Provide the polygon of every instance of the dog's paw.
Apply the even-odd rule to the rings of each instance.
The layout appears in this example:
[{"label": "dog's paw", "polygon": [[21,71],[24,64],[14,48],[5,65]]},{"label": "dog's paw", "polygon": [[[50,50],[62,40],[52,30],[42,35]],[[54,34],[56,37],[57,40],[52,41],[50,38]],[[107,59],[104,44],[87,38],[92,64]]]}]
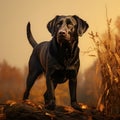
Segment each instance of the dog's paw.
[{"label": "dog's paw", "polygon": [[77,102],[73,102],[72,104],[71,102],[71,106],[75,109],[80,111],[83,112],[83,110]]},{"label": "dog's paw", "polygon": [[45,109],[52,110],[54,110],[56,105],[54,100],[52,100],[47,104],[45,104]]}]

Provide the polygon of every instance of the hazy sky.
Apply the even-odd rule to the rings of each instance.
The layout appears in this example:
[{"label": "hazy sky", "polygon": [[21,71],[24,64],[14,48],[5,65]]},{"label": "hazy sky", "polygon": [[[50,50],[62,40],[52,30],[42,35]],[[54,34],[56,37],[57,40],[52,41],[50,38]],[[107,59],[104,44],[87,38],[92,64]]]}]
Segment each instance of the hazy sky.
[{"label": "hazy sky", "polygon": [[[20,67],[21,68],[25,65],[27,65],[28,60],[32,50],[32,48],[29,44],[26,37],[26,25],[28,21],[30,21],[32,26],[32,31],[34,36],[38,43],[39,42],[52,39],[51,38],[51,36],[47,30],[46,25],[54,16],[63,14],[68,15],[77,15],[88,22],[89,26],[90,26],[88,30],[83,37],[80,38],[79,45],[81,49],[81,51],[88,50],[86,49],[93,45],[92,44],[88,34],[91,30],[95,31],[100,32],[100,33],[106,29],[106,20],[105,5],[107,5],[108,12],[108,16],[113,19],[113,24],[117,16],[120,16],[120,0],[33,0],[0,0],[0,53],[0,62],[1,60],[6,59],[11,65]],[[92,63],[95,58],[91,57],[87,57],[89,56],[81,54],[81,69],[85,69],[90,63]]]}]

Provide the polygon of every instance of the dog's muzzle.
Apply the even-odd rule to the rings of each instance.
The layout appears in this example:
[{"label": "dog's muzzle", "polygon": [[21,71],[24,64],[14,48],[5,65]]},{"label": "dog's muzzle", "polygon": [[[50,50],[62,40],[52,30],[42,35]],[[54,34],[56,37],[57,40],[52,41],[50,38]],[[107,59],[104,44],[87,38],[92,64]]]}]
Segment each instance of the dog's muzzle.
[{"label": "dog's muzzle", "polygon": [[65,30],[59,30],[58,35],[59,38],[66,38],[66,34],[67,34]]},{"label": "dog's muzzle", "polygon": [[63,43],[70,42],[70,35],[66,32],[68,31],[63,30],[59,30],[58,32],[57,39],[59,43]]}]

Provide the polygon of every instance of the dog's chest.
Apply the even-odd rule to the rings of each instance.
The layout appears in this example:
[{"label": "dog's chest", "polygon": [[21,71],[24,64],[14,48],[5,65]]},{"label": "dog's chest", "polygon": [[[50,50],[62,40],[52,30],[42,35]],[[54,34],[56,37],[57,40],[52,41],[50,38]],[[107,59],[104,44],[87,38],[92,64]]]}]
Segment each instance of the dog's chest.
[{"label": "dog's chest", "polygon": [[76,75],[76,71],[75,70],[65,69],[58,69],[60,70],[55,70],[52,75],[53,80],[58,83],[63,83],[69,79],[71,79],[75,77]]},{"label": "dog's chest", "polygon": [[60,65],[61,64],[54,64],[52,67],[51,76],[54,81],[58,83],[63,83],[69,79],[73,79],[76,78],[79,66],[79,60],[80,59],[76,60],[77,61],[73,64],[69,66],[65,66],[67,67],[64,66],[64,67]]},{"label": "dog's chest", "polygon": [[63,56],[61,53],[62,52],[57,52],[60,54],[55,55],[57,54],[53,55],[52,53],[49,53],[48,59],[47,63],[48,61],[48,67],[47,71],[48,75],[50,75],[54,81],[58,83],[62,83],[69,79],[73,79],[76,78],[79,67],[80,62],[79,59],[79,49],[77,48],[76,47],[73,57],[69,57],[69,56],[64,57],[64,56],[66,52],[65,52]]}]

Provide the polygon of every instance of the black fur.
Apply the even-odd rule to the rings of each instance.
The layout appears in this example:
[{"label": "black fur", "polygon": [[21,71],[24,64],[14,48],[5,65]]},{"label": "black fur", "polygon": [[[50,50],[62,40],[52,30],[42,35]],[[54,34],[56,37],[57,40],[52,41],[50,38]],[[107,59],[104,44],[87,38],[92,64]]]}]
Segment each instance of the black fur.
[{"label": "black fur", "polygon": [[27,83],[26,88],[23,99],[28,99],[29,94],[30,90],[38,76],[43,73],[45,73],[46,77],[46,83],[47,89],[44,95],[45,103],[45,107],[48,109],[54,109],[56,104],[55,103],[55,87],[56,89],[58,83],[63,83],[67,80],[69,80],[69,86],[71,102],[72,107],[76,109],[81,110],[77,102],[76,96],[77,76],[80,64],[79,55],[78,40],[78,36],[82,36],[83,33],[87,31],[88,25],[85,21],[78,17],[79,16],[73,15],[75,16],[57,16],[53,19],[47,24],[47,27],[52,36],[52,40],[50,41],[43,42],[39,44],[35,41],[32,35],[30,28],[30,23],[28,23],[27,28],[27,36],[29,41],[33,48],[34,48],[31,56],[29,62],[29,73],[27,79]]}]

